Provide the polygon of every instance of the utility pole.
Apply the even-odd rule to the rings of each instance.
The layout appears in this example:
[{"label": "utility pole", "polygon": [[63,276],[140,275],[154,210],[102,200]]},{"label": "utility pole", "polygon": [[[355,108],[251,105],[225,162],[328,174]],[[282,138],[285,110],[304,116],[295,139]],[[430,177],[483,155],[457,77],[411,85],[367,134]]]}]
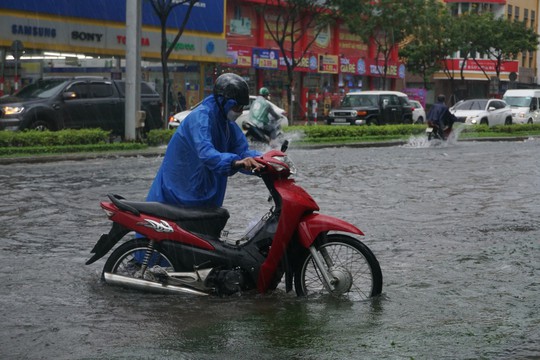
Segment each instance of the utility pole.
[{"label": "utility pole", "polygon": [[141,61],[141,37],[142,33],[141,29],[142,15],[142,0],[128,0],[126,3],[126,90],[125,113],[125,141],[136,140],[136,127],[140,127],[140,119],[142,115],[140,111],[141,73],[140,67]]}]

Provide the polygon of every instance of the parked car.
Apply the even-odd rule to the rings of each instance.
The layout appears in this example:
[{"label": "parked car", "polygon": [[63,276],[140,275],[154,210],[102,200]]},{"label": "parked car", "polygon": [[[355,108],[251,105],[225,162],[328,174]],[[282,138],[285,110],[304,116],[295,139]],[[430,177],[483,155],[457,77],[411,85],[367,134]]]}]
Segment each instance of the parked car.
[{"label": "parked car", "polygon": [[458,122],[462,122],[468,125],[484,124],[489,126],[502,125],[508,125],[512,124],[512,112],[510,106],[502,100],[498,99],[472,99],[460,101],[450,108],[450,112],[456,116]]},{"label": "parked car", "polygon": [[511,107],[513,118],[513,123],[520,124],[531,124],[540,122],[540,89],[509,89],[504,93],[503,100]]},{"label": "parked car", "polygon": [[[76,77],[70,78],[52,77],[38,80],[24,87],[12,96],[8,96],[0,98],[0,130],[22,130],[26,129],[49,130],[58,130],[70,128],[101,128],[105,130],[111,130],[113,134],[122,135],[125,130],[125,81],[108,79],[97,77]],[[162,105],[160,96],[149,84],[141,82],[141,109],[146,112],[145,131],[162,127],[161,112]]]},{"label": "parked car", "polygon": [[351,92],[345,95],[338,108],[331,109],[326,119],[327,125],[377,125],[388,124],[413,123],[412,107],[406,94],[395,91],[363,91],[361,92]]},{"label": "parked car", "polygon": [[[191,111],[201,104],[201,101],[193,106],[189,109],[178,113],[170,117],[168,125],[169,129],[177,128],[180,124]],[[239,116],[236,122],[241,128],[244,121],[249,119],[249,112],[251,104],[256,100],[256,96],[250,94],[250,101],[249,105],[245,107],[241,116]],[[282,128],[288,126],[289,122],[285,110],[279,107],[270,101],[269,101],[275,111],[280,117],[280,124]]]},{"label": "parked car", "polygon": [[408,100],[411,105],[413,110],[412,111],[412,115],[413,123],[418,124],[422,124],[425,122],[426,118],[426,113],[424,108],[420,102],[415,100]]}]

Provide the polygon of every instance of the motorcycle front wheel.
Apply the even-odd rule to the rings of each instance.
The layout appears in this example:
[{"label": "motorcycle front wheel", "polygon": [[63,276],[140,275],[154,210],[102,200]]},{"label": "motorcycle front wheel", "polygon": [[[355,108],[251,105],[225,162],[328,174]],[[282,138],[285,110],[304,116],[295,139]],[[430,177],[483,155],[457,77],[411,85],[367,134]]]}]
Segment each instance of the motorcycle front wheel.
[{"label": "motorcycle front wheel", "polygon": [[295,273],[295,289],[298,296],[307,296],[329,294],[347,298],[354,301],[364,300],[379,295],[382,291],[382,274],[378,260],[368,247],[358,240],[350,236],[339,234],[332,234],[325,237],[324,241],[315,245],[316,249],[323,259],[334,290],[329,291],[325,285],[323,277],[310,252],[306,252],[303,259],[299,263],[300,265]]},{"label": "motorcycle front wheel", "polygon": [[157,266],[167,271],[175,271],[173,264],[170,260],[168,255],[162,251],[153,248],[149,250],[149,240],[144,238],[136,238],[126,242],[113,251],[104,266],[103,273],[107,273],[151,281],[158,281],[158,277],[153,269]]}]

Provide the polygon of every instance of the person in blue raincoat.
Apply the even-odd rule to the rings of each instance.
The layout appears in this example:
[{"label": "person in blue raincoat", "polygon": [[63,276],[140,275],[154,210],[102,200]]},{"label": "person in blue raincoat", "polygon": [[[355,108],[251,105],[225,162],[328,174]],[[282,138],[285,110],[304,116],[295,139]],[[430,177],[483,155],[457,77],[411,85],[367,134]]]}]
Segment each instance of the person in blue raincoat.
[{"label": "person in blue raincoat", "polygon": [[155,201],[172,205],[194,207],[219,207],[223,204],[227,183],[227,178],[242,169],[248,171],[263,167],[253,157],[260,156],[259,152],[249,149],[247,140],[235,121],[242,113],[243,107],[249,104],[249,86],[240,76],[227,72],[218,77],[214,85],[213,94],[208,97],[184,119],[170,140],[161,166],[152,184],[147,197],[147,201]]}]

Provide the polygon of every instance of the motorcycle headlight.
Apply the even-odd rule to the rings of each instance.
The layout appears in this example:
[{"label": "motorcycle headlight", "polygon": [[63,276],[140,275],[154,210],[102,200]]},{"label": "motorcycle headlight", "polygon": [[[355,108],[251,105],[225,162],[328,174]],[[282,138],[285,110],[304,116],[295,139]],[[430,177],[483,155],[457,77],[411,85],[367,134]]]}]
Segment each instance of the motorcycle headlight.
[{"label": "motorcycle headlight", "polygon": [[[295,173],[296,175],[297,171],[292,161],[286,155],[284,156],[273,156],[272,158],[276,160],[286,164],[289,169],[290,173],[294,175]],[[276,170],[279,172],[285,170],[285,168],[283,165],[276,163],[270,162],[269,164]]]},{"label": "motorcycle headlight", "polygon": [[24,109],[24,107],[20,106],[4,106],[3,109],[4,114],[7,115],[12,115],[21,113]]}]

